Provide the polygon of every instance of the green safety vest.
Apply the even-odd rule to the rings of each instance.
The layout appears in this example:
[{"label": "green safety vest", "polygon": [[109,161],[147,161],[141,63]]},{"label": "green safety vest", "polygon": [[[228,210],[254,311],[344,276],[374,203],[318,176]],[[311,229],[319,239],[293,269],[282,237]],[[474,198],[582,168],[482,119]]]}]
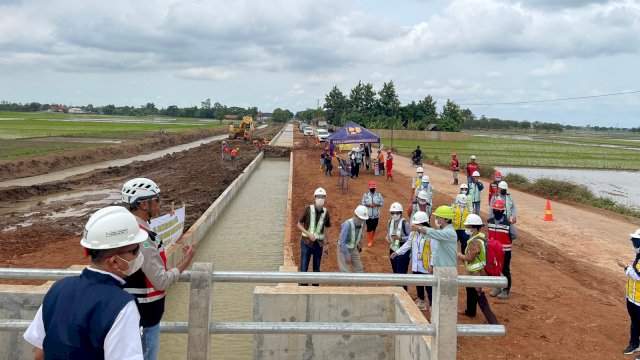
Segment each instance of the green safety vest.
[{"label": "green safety vest", "polygon": [[[392,235],[396,235],[401,238],[403,231],[404,220],[402,217],[397,223],[395,227],[393,219],[390,219],[388,225],[388,234],[390,238],[391,236]],[[396,239],[391,242],[390,247],[391,250],[396,251],[401,247],[400,244],[400,239]]]},{"label": "green safety vest", "polygon": [[[326,209],[323,206],[321,215],[316,224],[316,216],[315,205],[310,205],[309,211],[310,213],[310,219],[309,226],[307,231],[315,235],[317,240],[323,240],[324,235],[322,232],[326,213],[327,213]],[[304,233],[301,235],[304,237],[309,237]]]},{"label": "green safety vest", "polygon": [[466,265],[467,270],[471,273],[477,272],[485,268],[486,264],[486,251],[484,241],[484,233],[479,233],[472,238],[468,240],[467,244],[468,244],[465,250],[465,256],[468,255],[469,248],[469,244],[473,241],[478,241],[480,245],[480,252],[478,256],[471,262],[467,262]]},{"label": "green safety vest", "polygon": [[348,220],[350,227],[350,237],[349,241],[346,245],[348,249],[352,249],[361,242],[362,238],[362,227],[363,229],[362,225],[357,233],[356,232],[355,225],[353,221],[353,218],[352,218]]}]

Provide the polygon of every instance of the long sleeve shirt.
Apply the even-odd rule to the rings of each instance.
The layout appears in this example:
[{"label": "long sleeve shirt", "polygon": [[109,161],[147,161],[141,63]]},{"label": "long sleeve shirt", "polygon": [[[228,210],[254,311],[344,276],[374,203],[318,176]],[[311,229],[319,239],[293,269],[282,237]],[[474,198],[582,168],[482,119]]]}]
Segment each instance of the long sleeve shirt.
[{"label": "long sleeve shirt", "polygon": [[[424,266],[422,256],[430,256],[429,263],[430,265],[433,260],[433,248],[435,244],[435,240],[429,239],[426,235],[419,233],[412,233],[410,240],[404,243],[401,248],[395,252],[399,255],[403,255],[411,249],[411,257],[412,271],[426,274],[430,273],[429,269],[425,269]],[[431,250],[431,254],[425,254],[424,250],[427,244],[424,242],[429,242]]]},{"label": "long sleeve shirt", "polygon": [[435,240],[435,245],[432,249],[432,265],[435,267],[457,267],[457,235],[452,224],[448,224],[444,229],[438,230],[430,228],[425,228],[427,237]]},{"label": "long sleeve shirt", "polygon": [[[172,285],[177,282],[180,275],[179,269],[175,267],[171,269],[167,270],[160,254],[163,249],[158,249],[158,243],[148,238],[146,242],[141,245],[141,251],[145,258],[141,268],[147,278],[156,290],[167,290]],[[151,231],[147,222],[137,217],[138,223],[148,231]]]},{"label": "long sleeve shirt", "polygon": [[[342,252],[346,259],[350,259],[350,255],[347,246],[351,239],[351,231],[349,221],[344,221],[341,228],[338,245],[339,245]],[[356,224],[355,231],[356,237],[359,232],[362,226],[357,226]]]},{"label": "long sleeve shirt", "polygon": [[493,205],[495,200],[499,198],[503,199],[505,202],[505,213],[510,220],[512,221],[517,218],[517,208],[515,202],[510,194],[502,195],[498,193],[493,196],[490,200],[489,213],[489,218],[494,217],[493,210]]},{"label": "long sleeve shirt", "polygon": [[[516,240],[517,238],[517,231],[515,226],[512,222],[509,227],[509,232],[510,238],[512,242]],[[493,217],[488,219],[486,223],[490,223],[501,224],[507,220],[508,220],[506,216],[503,215],[500,219],[495,218]]]},{"label": "long sleeve shirt", "polygon": [[[384,205],[384,200],[382,194],[376,191],[375,193],[368,192],[364,194],[361,201],[361,205],[367,206],[369,218],[379,218],[380,212],[380,206]],[[381,205],[376,207],[374,206],[369,207],[366,205]]]}]

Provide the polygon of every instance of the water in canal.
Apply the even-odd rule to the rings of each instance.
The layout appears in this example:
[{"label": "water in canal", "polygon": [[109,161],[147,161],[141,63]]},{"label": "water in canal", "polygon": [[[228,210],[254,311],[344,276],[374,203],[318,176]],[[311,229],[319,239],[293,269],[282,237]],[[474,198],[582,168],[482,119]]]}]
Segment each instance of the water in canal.
[{"label": "water in canal", "polygon": [[[275,160],[267,159],[261,163],[198,246],[194,261],[203,262],[213,262],[215,270],[277,271],[283,260],[283,241],[286,212],[289,169],[289,162],[285,160]],[[252,321],[253,290],[256,284],[219,283],[214,285],[213,310],[212,321]],[[211,335],[212,345],[211,351],[212,358],[227,359],[251,359],[253,355],[252,345],[253,339],[252,335]],[[182,282],[175,285],[168,291],[164,321],[188,321],[189,283]],[[185,359],[187,334],[161,334],[160,359],[164,360]]]}]

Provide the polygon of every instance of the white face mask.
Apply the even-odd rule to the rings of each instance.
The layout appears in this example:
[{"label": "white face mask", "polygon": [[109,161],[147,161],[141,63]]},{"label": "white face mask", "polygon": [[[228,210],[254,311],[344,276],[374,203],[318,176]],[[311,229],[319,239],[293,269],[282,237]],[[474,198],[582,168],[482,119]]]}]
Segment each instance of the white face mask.
[{"label": "white face mask", "polygon": [[322,207],[324,205],[325,201],[325,199],[319,198],[315,200],[316,205],[320,207]]},{"label": "white face mask", "polygon": [[121,257],[117,255],[118,258],[128,264],[128,269],[126,270],[120,270],[124,276],[130,276],[140,269],[144,261],[144,255],[140,252],[135,259],[130,261],[125,260]]},{"label": "white face mask", "polygon": [[465,229],[465,233],[470,236],[473,235],[473,231],[470,229]]},{"label": "white face mask", "polygon": [[436,218],[435,220],[435,224],[437,228],[441,228],[442,223],[441,223],[439,219]]},{"label": "white face mask", "polygon": [[640,248],[634,248],[636,247],[633,248],[635,253],[638,254],[640,254]]},{"label": "white face mask", "polygon": [[394,214],[393,216],[392,214],[392,219],[395,221],[397,221],[401,219],[401,214]]},{"label": "white face mask", "polygon": [[427,202],[427,200],[425,199],[419,199],[418,201],[420,205],[425,205]]}]

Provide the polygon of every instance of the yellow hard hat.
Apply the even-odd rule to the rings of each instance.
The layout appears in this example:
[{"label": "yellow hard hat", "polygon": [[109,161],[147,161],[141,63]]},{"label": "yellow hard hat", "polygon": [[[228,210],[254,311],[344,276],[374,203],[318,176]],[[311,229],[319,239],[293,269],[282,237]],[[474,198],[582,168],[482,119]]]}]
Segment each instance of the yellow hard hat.
[{"label": "yellow hard hat", "polygon": [[452,209],[448,206],[444,205],[442,205],[437,208],[433,214],[435,216],[446,219],[453,220],[454,218],[454,213]]}]

